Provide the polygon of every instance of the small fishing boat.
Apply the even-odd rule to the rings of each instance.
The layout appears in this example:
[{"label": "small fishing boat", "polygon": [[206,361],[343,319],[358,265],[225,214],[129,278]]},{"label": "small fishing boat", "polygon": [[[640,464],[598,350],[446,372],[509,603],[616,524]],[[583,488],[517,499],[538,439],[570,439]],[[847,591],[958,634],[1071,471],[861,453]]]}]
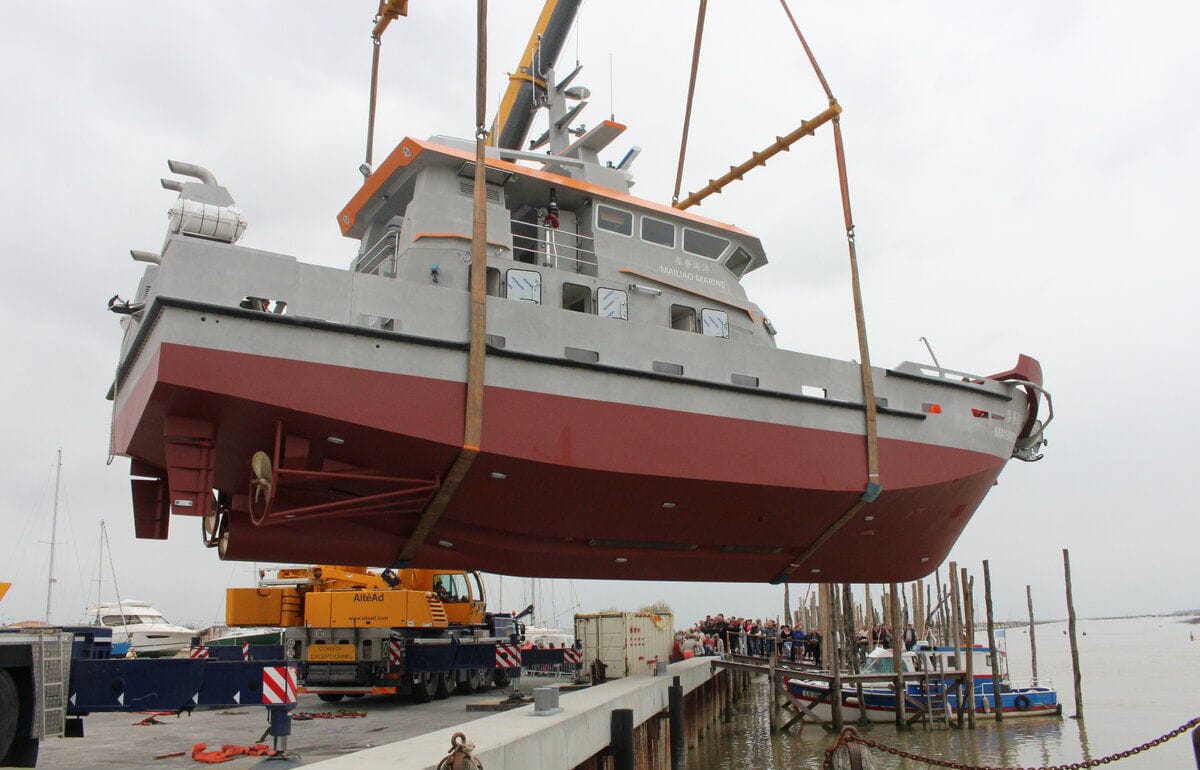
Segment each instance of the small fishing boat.
[{"label": "small fishing boat", "polygon": [[[914,717],[923,711],[950,716],[960,709],[960,701],[954,675],[963,673],[953,647],[933,647],[919,641],[914,650],[904,652],[901,657],[905,674],[928,674],[919,680],[906,682],[905,717]],[[1006,652],[998,651],[1002,674],[999,705],[1006,717],[1062,715],[1057,693],[1053,687],[1029,683],[1014,683],[1008,676]],[[856,685],[843,684],[841,695],[842,717],[845,722],[858,721],[864,713],[868,722],[889,723],[895,721],[896,705],[893,684],[872,683],[863,687],[861,700]],[[990,649],[977,645],[970,650],[973,658],[975,708],[977,713],[993,713],[997,706],[997,697],[992,679]],[[831,705],[828,699],[821,701],[828,687],[824,682],[813,680],[789,679],[787,685],[789,695],[799,705],[809,708],[815,718],[828,722],[831,718]],[[877,647],[867,655],[862,674],[894,674],[893,651]]]},{"label": "small fishing boat", "polygon": [[198,630],[169,623],[162,614],[148,602],[131,600],[114,603],[101,603],[88,609],[87,615],[95,620],[95,624],[111,628],[113,636],[112,655],[117,656],[128,654],[130,648],[137,657],[160,657],[171,656],[190,646],[194,638],[198,637]]}]

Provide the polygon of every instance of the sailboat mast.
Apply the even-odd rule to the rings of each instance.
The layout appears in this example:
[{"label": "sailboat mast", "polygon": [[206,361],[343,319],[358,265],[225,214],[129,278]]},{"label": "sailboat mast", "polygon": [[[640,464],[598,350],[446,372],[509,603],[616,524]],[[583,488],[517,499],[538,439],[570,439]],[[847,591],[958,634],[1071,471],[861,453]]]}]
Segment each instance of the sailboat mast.
[{"label": "sailboat mast", "polygon": [[44,622],[49,624],[50,618],[53,585],[55,581],[54,576],[55,547],[57,522],[62,464],[62,451],[59,447],[57,454],[57,460],[52,515],[52,529],[51,533],[48,578],[46,597],[46,602]]},{"label": "sailboat mast", "polygon": [[100,525],[99,554],[98,559],[96,612],[95,624],[100,626],[101,611],[103,572],[103,561],[105,548],[106,530],[105,522],[101,518]]}]

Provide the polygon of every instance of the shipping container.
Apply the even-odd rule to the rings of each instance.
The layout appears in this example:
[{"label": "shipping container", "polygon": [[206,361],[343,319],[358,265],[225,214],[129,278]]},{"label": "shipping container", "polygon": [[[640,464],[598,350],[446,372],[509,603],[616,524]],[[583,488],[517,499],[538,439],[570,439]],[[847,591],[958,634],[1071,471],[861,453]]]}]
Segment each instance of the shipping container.
[{"label": "shipping container", "polygon": [[669,660],[674,638],[673,615],[663,614],[620,612],[607,612],[575,615],[575,636],[582,643],[584,671],[590,671],[594,661],[599,660],[605,665],[605,677],[610,678],[652,674],[656,662]]}]

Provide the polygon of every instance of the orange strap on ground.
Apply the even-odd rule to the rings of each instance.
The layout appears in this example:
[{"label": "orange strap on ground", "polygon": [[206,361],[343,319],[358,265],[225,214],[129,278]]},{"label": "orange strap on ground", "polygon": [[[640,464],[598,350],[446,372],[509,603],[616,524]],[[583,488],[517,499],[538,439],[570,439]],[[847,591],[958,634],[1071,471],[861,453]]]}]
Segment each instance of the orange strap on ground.
[{"label": "orange strap on ground", "polygon": [[210,764],[224,763],[240,756],[259,757],[272,757],[278,752],[264,744],[254,744],[250,746],[228,745],[223,745],[220,750],[208,751],[206,743],[199,743],[192,746],[191,756],[194,761]]}]

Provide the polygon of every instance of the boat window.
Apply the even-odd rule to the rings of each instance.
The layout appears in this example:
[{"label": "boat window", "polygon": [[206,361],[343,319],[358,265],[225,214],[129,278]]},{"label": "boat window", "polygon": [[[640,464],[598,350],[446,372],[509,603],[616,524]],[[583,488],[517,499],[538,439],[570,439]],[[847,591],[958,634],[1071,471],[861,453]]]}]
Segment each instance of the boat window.
[{"label": "boat window", "polygon": [[683,243],[683,248],[686,252],[714,260],[720,257],[730,242],[726,239],[688,228],[684,228]]},{"label": "boat window", "polygon": [[696,332],[696,312],[694,308],[688,306],[678,305],[672,305],[670,320],[673,329],[691,332]]},{"label": "boat window", "polygon": [[671,223],[644,216],[641,221],[641,238],[646,241],[674,249],[675,243],[675,226]]},{"label": "boat window", "polygon": [[522,301],[541,304],[541,274],[535,271],[516,269],[507,270],[506,292],[507,298]]},{"label": "boat window", "polygon": [[463,602],[471,600],[465,574],[459,573],[449,573],[447,574],[435,574],[433,582],[433,591],[442,602]]},{"label": "boat window", "polygon": [[561,303],[563,309],[584,313],[592,313],[591,292],[589,288],[580,284],[562,283],[562,290]]},{"label": "boat window", "polygon": [[133,625],[147,622],[146,619],[133,615],[108,615],[102,617],[102,624],[106,626],[110,626]]},{"label": "boat window", "polygon": [[596,220],[597,227],[601,229],[627,236],[633,236],[633,217],[632,213],[613,208],[605,205],[596,206],[597,213]]},{"label": "boat window", "polygon": [[628,304],[627,293],[621,290],[606,288],[598,288],[597,293],[598,314],[602,317],[628,320]]},{"label": "boat window", "polygon": [[893,659],[889,656],[887,657],[876,657],[868,659],[862,670],[864,674],[894,673]]},{"label": "boat window", "polygon": [[750,253],[742,247],[738,247],[726,261],[725,264],[726,268],[738,278],[742,277],[752,260]]},{"label": "boat window", "polygon": [[728,314],[724,311],[705,308],[701,310],[701,330],[704,335],[725,338],[729,338],[729,325]]},{"label": "boat window", "polygon": [[[500,269],[492,267],[486,267],[486,275],[485,290],[487,295],[499,297],[503,296],[502,285],[502,275]],[[467,288],[469,293],[471,287],[471,274],[468,269],[467,276]]]}]

